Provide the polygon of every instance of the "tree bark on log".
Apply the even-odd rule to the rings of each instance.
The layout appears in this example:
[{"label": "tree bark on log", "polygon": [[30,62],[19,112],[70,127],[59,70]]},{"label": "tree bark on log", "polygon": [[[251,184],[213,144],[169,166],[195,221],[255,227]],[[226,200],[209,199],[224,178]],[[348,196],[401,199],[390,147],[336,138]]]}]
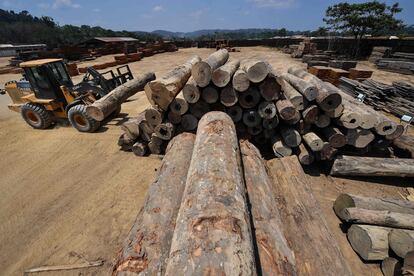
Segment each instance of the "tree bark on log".
[{"label": "tree bark on log", "polygon": [[389,243],[390,247],[399,257],[404,258],[408,252],[413,251],[414,249],[414,231],[410,230],[396,229],[392,229],[389,235]]},{"label": "tree bark on log", "polygon": [[333,147],[327,142],[323,142],[323,147],[321,151],[317,152],[316,153],[319,158],[319,160],[332,160],[336,155],[338,151],[339,150]]},{"label": "tree bark on log", "polygon": [[304,99],[303,95],[296,90],[291,84],[284,79],[282,78],[278,78],[278,81],[282,88],[284,96],[294,105],[296,109],[300,111],[305,109],[304,103]]},{"label": "tree bark on log", "polygon": [[157,108],[151,107],[144,111],[145,117],[146,122],[148,123],[150,127],[154,129],[154,128],[162,122],[163,117],[163,113],[159,110]]},{"label": "tree bark on log", "polygon": [[272,137],[272,148],[274,153],[276,157],[280,158],[285,157],[292,155],[292,148],[285,144],[285,143],[281,138],[279,135],[276,135]]},{"label": "tree bark on log", "polygon": [[122,249],[119,253],[117,260],[113,269],[113,275],[123,275],[123,273],[131,273],[127,275],[147,274],[148,275],[156,275],[164,273],[166,268],[166,263],[169,253],[177,215],[185,186],[188,169],[191,159],[195,139],[195,135],[186,133],[176,137],[170,142],[166,153],[155,181],[149,188],[143,207],[139,213],[133,226],[130,231]]},{"label": "tree bark on log", "polygon": [[331,146],[335,148],[340,148],[346,145],[347,143],[346,136],[337,128],[332,126],[328,126],[328,127],[322,129],[322,132],[325,137],[328,141]]},{"label": "tree bark on log", "polygon": [[389,210],[389,211],[414,215],[414,202],[406,200],[387,199],[383,199],[367,197],[360,196],[349,194],[340,194],[335,201],[333,207],[336,214],[341,218],[343,217],[343,210],[347,208],[353,208],[353,207],[366,209],[371,210],[376,210],[380,211]]},{"label": "tree bark on log", "polygon": [[181,115],[185,114],[188,110],[189,106],[187,102],[184,97],[183,92],[181,91],[170,104],[170,108],[171,112]]},{"label": "tree bark on log", "polygon": [[153,154],[161,154],[161,147],[163,144],[163,140],[158,137],[157,137],[155,133],[153,133],[151,137],[149,144],[148,142],[148,147],[149,151]]},{"label": "tree bark on log", "polygon": [[232,84],[235,90],[236,90],[239,92],[243,92],[247,90],[250,86],[250,82],[247,76],[247,74],[244,70],[239,68],[235,73],[232,80]]},{"label": "tree bark on log", "polygon": [[212,77],[213,71],[226,63],[229,57],[229,53],[226,49],[222,49],[217,51],[212,54],[205,60],[199,61],[193,65],[191,71],[191,75],[196,82],[198,86],[202,87],[206,87],[210,82]]},{"label": "tree bark on log", "polygon": [[199,88],[198,87],[196,81],[192,78],[194,77],[190,77],[190,78],[183,88],[183,95],[185,99],[188,103],[195,103],[200,99],[201,93]]},{"label": "tree bark on log", "polygon": [[167,73],[161,78],[148,83],[148,87],[145,91],[148,99],[153,106],[158,106],[162,111],[167,111],[170,104],[174,99],[180,91],[181,91],[191,75],[191,70],[194,65],[201,60],[199,56],[194,56],[185,63],[175,68]]},{"label": "tree bark on log", "polygon": [[276,102],[276,107],[281,119],[285,121],[296,120],[298,116],[300,120],[300,116],[299,113],[295,107],[289,100],[285,99],[286,100],[280,100]]},{"label": "tree bark on log", "polygon": [[386,158],[360,157],[348,156],[338,156],[333,165],[330,174],[336,176],[387,176],[410,177],[414,177],[414,159]]},{"label": "tree bark on log", "polygon": [[393,141],[394,146],[404,151],[405,151],[409,152],[412,158],[414,158],[414,136],[406,134],[407,135],[403,135]]},{"label": "tree bark on log", "polygon": [[343,105],[344,109],[341,115],[337,120],[338,125],[340,125],[348,129],[355,129],[361,125],[362,118],[361,117],[360,113],[359,113],[349,105],[345,102]]},{"label": "tree bark on log", "polygon": [[367,261],[381,260],[381,261],[388,257],[389,246],[388,241],[388,235],[391,229],[383,227],[368,225],[361,225],[353,224],[349,229],[347,233],[347,237],[352,247],[357,254],[363,259]]},{"label": "tree bark on log", "polygon": [[175,130],[175,126],[172,124],[168,122],[158,125],[155,129],[154,132],[156,135],[158,137],[163,140],[171,140],[173,136]]},{"label": "tree bark on log", "polygon": [[86,111],[89,116],[98,121],[102,121],[112,113],[124,102],[130,97],[138,92],[143,90],[144,86],[149,82],[155,79],[155,74],[151,72],[139,75],[132,80],[126,83],[119,86],[103,97],[96,101],[92,104],[86,107]]},{"label": "tree bark on log", "polygon": [[200,120],[182,202],[177,219],[171,246],[170,254],[165,275],[256,275],[252,236],[245,195],[246,193],[242,175],[241,160],[235,126],[229,116],[222,112],[210,112]]},{"label": "tree bark on log", "polygon": [[296,275],[294,252],[291,250],[283,233],[282,227],[282,223],[278,209],[276,207],[276,201],[273,192],[272,184],[267,173],[263,159],[259,151],[254,145],[247,141],[244,141],[240,143],[244,172],[244,178],[248,194],[249,202],[251,206],[251,212],[260,262],[261,275]]},{"label": "tree bark on log", "polygon": [[317,152],[322,150],[324,142],[323,141],[320,137],[319,137],[313,132],[309,132],[305,134],[302,137],[307,146],[314,152]]},{"label": "tree bark on log", "polygon": [[240,64],[240,68],[244,70],[246,73],[249,80],[254,83],[258,83],[264,80],[268,74],[270,70],[270,67],[268,63],[262,60],[254,58],[249,58],[251,59],[246,59],[242,60]]},{"label": "tree bark on log", "polygon": [[317,93],[318,92],[316,86],[313,85],[298,77],[288,73],[286,74],[282,74],[281,77],[290,83],[297,90],[309,101],[313,101],[316,99]]},{"label": "tree bark on log", "polygon": [[236,72],[240,65],[240,61],[238,60],[231,60],[215,70],[214,71],[212,75],[212,82],[218,87],[224,87],[228,85],[232,79],[233,76],[235,72]]},{"label": "tree bark on log", "polygon": [[286,145],[290,147],[295,147],[299,146],[302,141],[302,137],[301,136],[297,130],[293,128],[283,128],[281,131],[281,135]]},{"label": "tree bark on log", "polygon": [[306,109],[302,111],[302,115],[303,119],[306,123],[312,124],[316,122],[318,118],[319,112],[319,108],[315,105],[311,105],[306,108]]},{"label": "tree bark on log", "polygon": [[303,165],[309,165],[313,163],[314,161],[314,156],[311,151],[310,152],[302,142],[297,149],[297,154],[299,162]]},{"label": "tree bark on log", "polygon": [[396,259],[391,257],[388,257],[384,259],[381,264],[381,270],[384,276],[401,276],[402,274],[402,265],[400,261]]},{"label": "tree bark on log", "polygon": [[404,259],[403,264],[402,271],[403,275],[414,275],[414,251],[411,251],[407,253]]},{"label": "tree bark on log", "polygon": [[352,208],[347,208],[342,211],[344,221],[354,223],[375,225],[396,228],[409,229],[414,230],[414,215],[395,212],[384,210],[383,211],[363,209],[364,208],[350,207]]},{"label": "tree bark on log", "polygon": [[393,140],[398,138],[402,136],[403,135],[405,130],[403,125],[399,124],[396,127],[396,131],[395,129],[394,133],[387,135],[384,137],[388,140]]},{"label": "tree bark on log", "polygon": [[132,152],[137,156],[144,156],[148,151],[147,143],[146,143],[142,141],[138,141],[134,143],[132,147]]},{"label": "tree bark on log", "polygon": [[298,275],[353,275],[336,241],[328,227],[317,200],[314,196],[310,185],[312,184],[310,179],[304,172],[296,156],[292,156],[279,159],[273,159],[267,162],[268,171],[276,197],[276,208],[279,210],[283,224],[285,236],[296,257],[296,266]]},{"label": "tree bark on log", "polygon": [[369,130],[357,128],[358,129],[348,129],[346,132],[346,136],[347,142],[348,144],[353,146],[356,148],[364,148],[368,146],[375,138],[375,135]]},{"label": "tree bark on log", "polygon": [[342,104],[340,105],[336,108],[334,110],[326,111],[325,110],[325,114],[329,116],[331,118],[337,118],[341,117],[342,114],[344,110],[344,105]]}]

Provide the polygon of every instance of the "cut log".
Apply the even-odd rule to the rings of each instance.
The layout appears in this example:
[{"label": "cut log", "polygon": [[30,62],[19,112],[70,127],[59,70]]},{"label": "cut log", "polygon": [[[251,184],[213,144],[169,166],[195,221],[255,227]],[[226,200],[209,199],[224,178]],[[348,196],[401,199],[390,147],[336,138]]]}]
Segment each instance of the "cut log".
[{"label": "cut log", "polygon": [[414,202],[406,200],[385,199],[381,199],[368,197],[359,196],[350,194],[342,194],[337,197],[334,203],[333,207],[336,214],[341,218],[343,217],[343,211],[347,208],[353,208],[353,207],[371,210],[375,210],[382,211],[387,210],[389,211],[414,215]]},{"label": "cut log", "polygon": [[280,119],[287,121],[292,120],[294,120],[299,117],[300,120],[300,116],[299,113],[295,107],[289,100],[285,99],[286,100],[280,100],[276,102],[276,107],[279,114]]},{"label": "cut log", "polygon": [[357,148],[364,148],[368,146],[375,138],[375,136],[370,130],[362,129],[358,129],[360,128],[356,129],[349,129],[346,131],[346,135],[347,143]]},{"label": "cut log", "polygon": [[278,126],[279,122],[278,116],[276,114],[273,118],[268,120],[266,119],[263,120],[262,125],[264,128],[265,129],[274,129]]},{"label": "cut log", "polygon": [[337,108],[333,109],[335,110],[325,111],[325,114],[329,116],[331,118],[339,118],[342,114],[344,110],[344,105],[343,104],[339,105]]},{"label": "cut log", "polygon": [[404,275],[414,275],[414,251],[411,251],[406,254],[406,255],[403,262],[402,273]]},{"label": "cut log", "polygon": [[171,112],[177,113],[177,114],[181,115],[185,114],[188,110],[189,106],[187,102],[184,98],[183,92],[181,91],[170,104],[170,108]]},{"label": "cut log", "polygon": [[388,235],[391,229],[383,227],[368,225],[361,225],[353,224],[349,229],[347,233],[347,237],[352,247],[357,254],[363,259],[367,261],[376,261],[383,260],[388,257],[389,246],[388,241]]},{"label": "cut log", "polygon": [[148,152],[148,148],[146,143],[142,141],[137,141],[139,142],[134,143],[132,147],[132,152],[137,156],[143,156]]},{"label": "cut log", "polygon": [[333,159],[336,155],[338,151],[339,150],[331,146],[328,142],[324,142],[323,145],[323,147],[321,151],[317,152],[318,156],[320,160],[333,160]]},{"label": "cut log", "polygon": [[122,249],[119,253],[113,269],[113,275],[124,275],[123,273],[128,273],[155,275],[161,274],[166,268],[166,261],[169,255],[170,247],[177,215],[185,186],[188,169],[191,159],[195,137],[193,134],[186,133],[177,136],[170,142],[166,154],[163,159],[155,181],[149,188],[145,201],[144,206],[139,213],[133,226],[130,231]]},{"label": "cut log", "polygon": [[261,125],[262,121],[262,119],[259,115],[257,111],[253,110],[247,110],[243,112],[243,122],[246,126],[251,127],[255,127]]},{"label": "cut log", "polygon": [[198,120],[194,115],[190,114],[186,114],[182,117],[181,121],[181,125],[183,129],[183,130],[187,131],[191,131],[196,129],[198,124]]},{"label": "cut log", "polygon": [[245,59],[241,61],[240,68],[244,70],[246,73],[249,80],[254,83],[258,83],[264,80],[268,74],[270,70],[270,65],[266,62],[260,59],[252,58],[248,59]]},{"label": "cut log", "polygon": [[133,145],[135,141],[134,139],[130,139],[124,132],[123,134],[121,134],[119,138],[117,143],[121,148],[121,150],[125,151],[129,151],[131,150]]},{"label": "cut log", "polygon": [[134,79],[123,84],[119,86],[103,97],[96,101],[92,104],[86,107],[86,111],[89,116],[98,121],[102,121],[112,113],[124,102],[130,97],[138,92],[143,90],[145,85],[149,82],[155,79],[155,74],[151,72],[139,75]]},{"label": "cut log", "polygon": [[346,145],[347,143],[346,137],[338,128],[331,126],[329,126],[324,128],[323,127],[322,132],[323,134],[328,141],[331,146],[335,148],[340,148]]},{"label": "cut log", "polygon": [[309,123],[307,124],[312,124],[316,122],[318,118],[319,112],[319,107],[318,109],[317,105],[311,105],[306,108],[306,109],[302,111],[302,115],[304,122]]},{"label": "cut log", "polygon": [[310,149],[315,152],[321,151],[324,143],[322,139],[313,132],[309,132],[305,134],[302,137],[307,146],[309,146]]},{"label": "cut log", "polygon": [[227,110],[227,114],[232,118],[233,122],[237,123],[238,122],[242,120],[243,115],[243,111],[241,107],[237,105],[236,105],[229,107]]},{"label": "cut log", "polygon": [[263,102],[259,104],[258,109],[258,114],[264,119],[271,119],[276,116],[276,106],[271,102]]},{"label": "cut log", "polygon": [[234,106],[238,101],[238,94],[236,90],[231,86],[227,86],[221,91],[220,96],[220,101],[224,106],[229,107]]},{"label": "cut log", "polygon": [[314,195],[311,188],[312,182],[308,175],[305,174],[296,156],[292,156],[279,159],[273,159],[267,162],[267,170],[272,181],[272,185],[276,199],[276,207],[280,212],[283,223],[284,233],[289,245],[295,254],[297,271],[298,275],[337,275],[348,276],[353,275],[339,246],[337,241],[329,229],[317,200]]},{"label": "cut log", "polygon": [[413,251],[414,251],[414,231],[410,230],[396,229],[392,229],[389,235],[389,243],[390,247],[399,257],[404,258],[408,252]]},{"label": "cut log", "polygon": [[219,98],[219,92],[217,88],[211,85],[209,85],[202,89],[202,93],[201,96],[204,101],[209,104],[212,104],[217,102]]},{"label": "cut log", "polygon": [[387,135],[384,137],[388,140],[393,140],[398,138],[402,136],[403,135],[405,130],[403,125],[399,124],[396,127],[396,131],[395,129],[394,133]]},{"label": "cut log", "polygon": [[275,155],[278,158],[286,157],[292,155],[292,151],[291,147],[287,146],[284,141],[283,141],[279,135],[276,135],[272,137],[272,148]]},{"label": "cut log", "polygon": [[235,73],[233,77],[232,84],[235,90],[242,92],[246,91],[249,87],[250,86],[250,82],[245,71],[241,69],[238,69]]},{"label": "cut log", "polygon": [[249,127],[247,128],[247,132],[254,137],[257,136],[262,133],[263,129],[262,125],[260,124],[256,125],[258,126]]},{"label": "cut log", "polygon": [[342,126],[348,129],[355,129],[361,125],[362,118],[361,117],[360,113],[358,112],[349,105],[345,103],[343,104],[344,108],[342,113],[340,117],[338,118],[337,123]]},{"label": "cut log", "polygon": [[153,129],[162,122],[163,116],[162,112],[156,108],[152,107],[147,109],[144,112],[145,119],[149,126]]},{"label": "cut log", "polygon": [[335,161],[332,167],[330,174],[336,176],[387,176],[410,177],[414,177],[414,159],[386,158],[361,157],[347,156],[339,156]]},{"label": "cut log", "polygon": [[321,129],[325,128],[329,126],[331,122],[331,120],[329,116],[325,114],[319,114],[316,121],[314,123],[317,127]]},{"label": "cut log", "polygon": [[396,259],[391,257],[388,257],[384,259],[381,264],[381,270],[384,276],[402,276],[402,265],[400,261]]},{"label": "cut log", "polygon": [[121,126],[122,131],[123,131],[128,138],[132,140],[136,140],[140,135],[139,123],[141,123],[138,121],[139,117],[142,117],[140,118],[144,119],[144,116],[141,115],[141,116],[138,116],[138,118],[132,118],[126,122],[124,122]]},{"label": "cut log", "polygon": [[409,152],[412,158],[414,158],[414,136],[406,134],[407,135],[403,135],[393,141],[394,146],[401,150]]},{"label": "cut log", "polygon": [[232,79],[233,74],[234,74],[239,67],[241,61],[237,60],[231,60],[233,61],[229,61],[225,64],[215,70],[214,71],[212,75],[212,82],[218,87],[224,87],[228,85]]},{"label": "cut log", "polygon": [[156,136],[154,132],[151,137],[149,144],[148,142],[148,147],[149,151],[153,154],[161,154],[161,147],[163,143],[163,140]]},{"label": "cut log", "polygon": [[156,135],[158,137],[163,140],[171,140],[171,139],[173,136],[175,128],[174,125],[168,122],[158,125],[155,129],[154,132]]},{"label": "cut log", "polygon": [[218,275],[256,275],[252,235],[245,196],[246,192],[243,180],[240,155],[235,127],[230,117],[222,112],[210,112],[200,120],[183,198],[176,222],[169,258],[165,275],[201,275],[205,274]]},{"label": "cut log", "polygon": [[302,142],[297,149],[297,154],[299,162],[303,165],[309,165],[313,163],[314,159],[314,157],[311,151],[310,152]]},{"label": "cut log", "polygon": [[272,184],[267,173],[263,160],[258,149],[248,141],[242,141],[240,145],[244,170],[244,175],[245,183],[249,197],[249,202],[251,206],[251,212],[260,262],[260,271],[259,275],[296,275],[295,266],[295,259],[293,251],[291,250],[283,233],[282,227],[282,223],[278,209],[276,207],[276,200],[273,193]]},{"label": "cut log", "polygon": [[287,81],[297,90],[309,101],[314,101],[316,98],[318,90],[317,90],[316,86],[313,85],[306,81],[291,74],[282,74],[281,77]]},{"label": "cut log", "polygon": [[275,101],[279,99],[280,97],[281,91],[281,87],[279,83],[277,82],[277,78],[274,73],[270,72],[268,75],[264,80],[259,86],[259,91],[263,98],[267,101]]},{"label": "cut log", "polygon": [[199,100],[199,101],[195,103],[190,105],[190,113],[199,119],[205,114],[210,111],[210,107],[209,104],[208,104],[202,100]]},{"label": "cut log", "polygon": [[300,120],[299,121],[297,127],[298,132],[302,135],[303,135],[309,132],[312,127],[312,125],[306,122],[302,119]]},{"label": "cut log", "polygon": [[181,90],[187,82],[191,75],[191,69],[196,63],[201,61],[200,57],[194,56],[183,64],[166,73],[162,78],[153,81],[148,84],[149,89],[145,90],[148,99],[153,106],[158,106],[162,111],[167,111],[170,104]]},{"label": "cut log", "polygon": [[414,215],[395,212],[389,211],[383,210],[385,211],[372,210],[354,207],[349,208],[345,208],[342,212],[343,220],[347,222],[362,224],[367,224],[383,226],[396,228],[409,229],[414,229]]},{"label": "cut log", "polygon": [[297,130],[293,128],[282,128],[281,133],[282,138],[286,145],[290,147],[295,147],[299,146],[302,140],[301,136]]},{"label": "cut log", "polygon": [[195,103],[200,99],[201,93],[195,81],[191,76],[190,78],[183,88],[183,95],[185,100],[189,103]]},{"label": "cut log", "polygon": [[259,92],[256,87],[251,87],[246,91],[244,92],[239,94],[239,105],[244,108],[253,108],[258,105],[259,101],[260,103],[261,97]]},{"label": "cut log", "polygon": [[182,117],[181,115],[170,111],[169,113],[168,111],[167,117],[168,121],[172,123],[173,124],[177,125],[180,124]]},{"label": "cut log", "polygon": [[397,131],[397,124],[384,116],[385,115],[379,115],[379,121],[375,128],[376,133],[377,133],[384,136],[386,135],[390,135]]},{"label": "cut log", "polygon": [[196,81],[197,85],[201,87],[205,87],[209,84],[212,77],[213,71],[226,63],[229,57],[229,53],[226,49],[222,49],[217,51],[212,54],[205,60],[196,62],[192,67],[191,72],[192,77]]},{"label": "cut log", "polygon": [[295,107],[299,111],[304,109],[304,100],[303,95],[296,90],[291,84],[284,79],[282,78],[278,78],[278,81],[282,88],[283,92],[285,96]]}]

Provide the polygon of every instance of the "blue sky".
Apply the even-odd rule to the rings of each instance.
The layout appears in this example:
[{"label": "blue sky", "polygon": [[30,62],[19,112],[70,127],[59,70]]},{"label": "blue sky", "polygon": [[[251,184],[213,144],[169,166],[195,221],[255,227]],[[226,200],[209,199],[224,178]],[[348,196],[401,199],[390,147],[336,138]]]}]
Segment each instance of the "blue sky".
[{"label": "blue sky", "polygon": [[[160,29],[172,31],[192,31],[202,29],[213,29],[218,28],[225,29],[252,28],[280,28],[284,27],[290,30],[311,30],[323,25],[322,19],[327,6],[340,2],[333,0],[210,0],[206,1],[200,0],[117,0],[113,1],[95,0],[0,0],[0,8],[10,10],[20,11],[25,9],[36,16],[47,15],[52,16],[59,24],[90,25],[98,25],[116,30],[126,30],[133,31],[137,30],[148,31]],[[399,0],[400,5],[404,10],[398,17],[403,19],[408,24],[414,24],[414,0]],[[385,0],[389,5],[397,1]],[[365,2],[355,0],[347,2]]]}]

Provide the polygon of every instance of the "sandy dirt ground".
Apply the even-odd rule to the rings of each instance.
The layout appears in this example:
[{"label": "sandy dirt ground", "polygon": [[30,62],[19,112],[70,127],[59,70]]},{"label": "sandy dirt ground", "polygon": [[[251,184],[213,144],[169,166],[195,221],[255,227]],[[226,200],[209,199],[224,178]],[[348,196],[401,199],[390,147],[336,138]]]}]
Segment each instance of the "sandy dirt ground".
[{"label": "sandy dirt ground", "polygon": [[[136,157],[132,154],[120,151],[116,143],[120,132],[118,126],[130,116],[134,116],[148,106],[144,93],[139,93],[123,104],[120,116],[111,120],[96,133],[88,134],[80,133],[68,126],[60,124],[54,128],[46,130],[35,130],[26,125],[19,114],[8,110],[6,105],[10,101],[7,95],[0,95],[0,172],[0,267],[2,275],[21,275],[25,269],[45,265],[73,264],[81,262],[83,258],[91,261],[101,259],[106,262],[103,267],[63,272],[57,275],[101,275],[110,271],[111,265],[137,214],[142,205],[148,187],[152,182],[161,161],[155,157]],[[313,187],[330,227],[335,233],[350,260],[356,264],[356,271],[363,271],[369,268],[367,275],[379,275],[378,265],[365,266],[349,246],[344,235],[339,228],[339,221],[332,212],[331,205],[336,196],[342,191],[400,198],[404,192],[403,188],[391,186],[396,182],[378,184],[350,181],[330,183],[316,181],[317,185]],[[204,58],[210,54],[213,50],[191,48],[172,53],[164,53],[129,64],[134,75],[147,71],[153,71],[159,76],[196,54]],[[293,60],[289,56],[270,48],[260,47],[240,48],[241,52],[231,53],[231,57],[236,58],[256,55],[265,57],[277,70],[286,71],[289,66],[296,65],[305,66],[298,60]],[[399,79],[414,80],[414,76],[407,76],[379,71],[375,71],[373,79],[390,82]],[[20,75],[0,75],[0,88],[9,80],[18,79]],[[80,66],[112,60],[112,56],[103,56],[92,62],[84,63]],[[363,62],[360,66],[373,68],[367,63]],[[75,83],[81,80],[82,76],[74,77]],[[43,275],[56,275],[56,273],[46,273]]]}]

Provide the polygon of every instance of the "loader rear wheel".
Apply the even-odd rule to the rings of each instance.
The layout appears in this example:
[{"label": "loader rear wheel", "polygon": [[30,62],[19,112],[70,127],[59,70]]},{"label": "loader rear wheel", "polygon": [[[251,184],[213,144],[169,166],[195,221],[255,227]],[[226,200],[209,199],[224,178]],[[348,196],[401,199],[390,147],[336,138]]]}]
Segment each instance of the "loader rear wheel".
[{"label": "loader rear wheel", "polygon": [[86,106],[82,104],[71,107],[68,112],[68,118],[72,126],[81,132],[86,132],[90,133],[96,131],[100,126],[100,122],[97,121],[90,117],[86,112]]},{"label": "loader rear wheel", "polygon": [[52,123],[52,117],[49,112],[45,109],[45,107],[39,104],[31,103],[25,103],[21,108],[21,114],[23,118],[26,122],[28,124],[32,127],[36,129],[45,129],[49,127]]}]

